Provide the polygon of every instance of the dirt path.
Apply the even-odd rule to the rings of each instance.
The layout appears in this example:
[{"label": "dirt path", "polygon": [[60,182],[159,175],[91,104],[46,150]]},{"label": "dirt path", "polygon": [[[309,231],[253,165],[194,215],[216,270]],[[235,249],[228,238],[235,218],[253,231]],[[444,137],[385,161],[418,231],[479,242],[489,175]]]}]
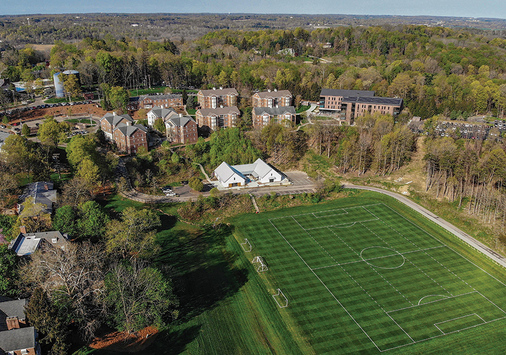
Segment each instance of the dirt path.
[{"label": "dirt path", "polygon": [[345,188],[349,188],[367,190],[381,193],[392,197],[405,204],[448,231],[456,236],[466,243],[502,266],[506,268],[506,258],[493,250],[489,247],[475,239],[452,224],[436,215],[425,208],[410,200],[404,196],[394,192],[373,187],[372,187],[347,184],[342,186]]}]

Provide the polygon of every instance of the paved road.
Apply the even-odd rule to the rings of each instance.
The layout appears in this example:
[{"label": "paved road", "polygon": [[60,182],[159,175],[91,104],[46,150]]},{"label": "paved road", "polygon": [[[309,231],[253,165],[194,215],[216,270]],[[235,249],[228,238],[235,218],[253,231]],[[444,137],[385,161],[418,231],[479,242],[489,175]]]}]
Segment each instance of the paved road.
[{"label": "paved road", "polygon": [[452,224],[429,211],[425,208],[412,201],[404,196],[394,192],[373,187],[353,185],[346,184],[342,187],[347,188],[360,189],[378,192],[392,197],[410,207],[432,221],[445,229],[459,238],[463,241],[502,266],[506,268],[506,258],[493,250],[489,247],[475,239]]}]

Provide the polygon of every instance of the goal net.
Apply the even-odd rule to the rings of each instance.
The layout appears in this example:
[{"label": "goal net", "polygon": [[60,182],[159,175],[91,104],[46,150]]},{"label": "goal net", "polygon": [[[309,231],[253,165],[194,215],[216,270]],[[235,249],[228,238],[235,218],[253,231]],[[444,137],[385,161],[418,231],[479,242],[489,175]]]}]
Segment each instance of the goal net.
[{"label": "goal net", "polygon": [[277,294],[271,296],[273,297],[280,308],[284,308],[288,306],[288,300],[287,298],[281,290],[281,289],[278,288],[277,290]]},{"label": "goal net", "polygon": [[268,270],[268,268],[265,262],[261,256],[256,256],[252,261],[253,264],[258,264],[257,268],[257,272],[264,272]]},{"label": "goal net", "polygon": [[241,243],[241,245],[244,251],[247,252],[251,252],[252,250],[252,246],[250,242],[245,237],[244,242],[245,243]]}]

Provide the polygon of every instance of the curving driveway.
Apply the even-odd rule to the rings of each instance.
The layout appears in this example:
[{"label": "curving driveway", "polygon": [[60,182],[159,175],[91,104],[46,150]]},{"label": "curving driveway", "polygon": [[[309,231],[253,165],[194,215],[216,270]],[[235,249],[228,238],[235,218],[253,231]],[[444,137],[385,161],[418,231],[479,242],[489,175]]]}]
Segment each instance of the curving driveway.
[{"label": "curving driveway", "polygon": [[452,224],[429,211],[425,208],[412,201],[404,196],[394,192],[373,187],[346,184],[342,186],[345,188],[367,190],[381,193],[392,197],[405,204],[448,231],[456,236],[466,243],[502,266],[506,268],[506,257],[499,254],[484,244],[478,241]]}]

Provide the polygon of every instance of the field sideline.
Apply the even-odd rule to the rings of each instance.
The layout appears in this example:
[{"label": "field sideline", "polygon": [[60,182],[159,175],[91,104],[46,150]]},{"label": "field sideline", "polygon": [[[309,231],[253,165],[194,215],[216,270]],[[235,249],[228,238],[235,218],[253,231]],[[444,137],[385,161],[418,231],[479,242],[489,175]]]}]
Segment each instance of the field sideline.
[{"label": "field sideline", "polygon": [[361,352],[370,353],[404,353],[435,352],[440,350],[503,353],[506,347],[502,342],[506,320],[506,286],[503,275],[504,269],[478,253],[470,247],[423,217],[389,197],[369,192],[361,192],[356,197],[337,200],[330,203],[243,216],[234,220],[236,240],[243,245],[244,255],[251,260],[260,255],[268,268],[260,276],[265,284],[265,292],[270,294],[283,317],[299,326],[294,331],[307,340],[317,354]]}]

